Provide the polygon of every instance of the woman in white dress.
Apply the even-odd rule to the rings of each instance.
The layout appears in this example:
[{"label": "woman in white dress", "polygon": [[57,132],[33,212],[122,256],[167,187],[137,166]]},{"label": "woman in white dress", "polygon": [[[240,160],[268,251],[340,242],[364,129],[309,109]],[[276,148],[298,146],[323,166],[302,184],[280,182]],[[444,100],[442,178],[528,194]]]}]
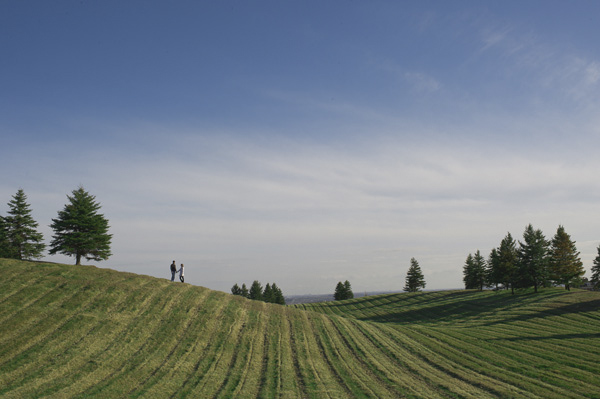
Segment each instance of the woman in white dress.
[{"label": "woman in white dress", "polygon": [[184,281],[184,264],[181,264],[181,266],[179,272],[180,273],[179,277],[181,282],[183,283]]}]

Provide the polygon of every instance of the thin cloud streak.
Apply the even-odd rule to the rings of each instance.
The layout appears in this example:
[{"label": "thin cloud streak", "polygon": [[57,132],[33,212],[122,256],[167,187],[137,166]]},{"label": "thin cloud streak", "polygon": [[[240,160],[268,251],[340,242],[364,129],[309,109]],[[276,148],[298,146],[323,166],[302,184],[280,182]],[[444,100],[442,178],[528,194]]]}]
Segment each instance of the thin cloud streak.
[{"label": "thin cloud streak", "polygon": [[[565,49],[555,44],[542,41],[531,32],[511,26],[505,26],[496,29],[484,28],[481,32],[482,47],[478,55],[496,52],[501,56],[501,63],[504,67],[504,73],[510,76],[517,76],[525,73],[531,77],[529,84],[535,82],[538,90],[551,91],[567,97],[580,106],[588,106],[591,102],[593,107],[597,107],[600,100],[600,91],[598,85],[600,78],[600,60],[578,54],[571,49]],[[567,106],[565,101],[558,102],[562,107]],[[546,106],[553,102],[545,102]]]},{"label": "thin cloud streak", "polygon": [[[170,258],[183,258],[198,272],[190,273],[191,282],[226,291],[236,281],[273,280],[291,293],[328,292],[332,283],[326,277],[353,276],[358,289],[377,290],[400,289],[405,260],[415,256],[430,271],[428,288],[460,287],[462,257],[480,248],[484,253],[497,245],[507,230],[518,238],[527,222],[541,227],[549,237],[558,225],[563,223],[574,239],[593,240],[590,231],[562,205],[566,199],[591,215],[596,211],[600,192],[590,184],[599,165],[593,158],[582,170],[575,153],[563,153],[563,163],[556,163],[555,157],[562,149],[533,158],[527,151],[488,150],[485,142],[476,142],[468,147],[434,146],[373,135],[369,141],[359,140],[349,150],[320,144],[283,140],[263,146],[241,138],[197,138],[171,131],[169,153],[184,156],[149,159],[118,157],[108,164],[92,154],[86,154],[89,163],[84,172],[72,174],[73,187],[62,186],[64,194],[54,196],[53,203],[42,207],[43,219],[49,221],[64,204],[68,193],[81,183],[99,198],[114,234],[114,256],[106,263],[107,267],[134,271],[143,265],[148,274],[162,276]],[[320,275],[320,283],[297,282],[299,272]],[[455,270],[454,280],[449,280],[443,270]],[[222,270],[239,270],[239,277],[229,275]],[[193,156],[195,149],[208,156]],[[384,248],[384,255],[373,248]],[[78,159],[64,168],[78,164]]]}]

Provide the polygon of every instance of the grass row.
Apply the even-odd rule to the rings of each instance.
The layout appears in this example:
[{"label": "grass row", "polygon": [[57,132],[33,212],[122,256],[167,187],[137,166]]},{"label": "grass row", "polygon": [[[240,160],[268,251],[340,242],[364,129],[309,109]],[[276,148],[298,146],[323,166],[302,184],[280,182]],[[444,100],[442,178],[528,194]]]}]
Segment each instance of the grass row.
[{"label": "grass row", "polygon": [[86,398],[90,397],[173,398],[412,398],[599,397],[600,320],[597,293],[545,290],[539,295],[465,291],[385,295],[345,301],[288,307],[257,302],[195,286],[86,266],[71,266],[0,259],[0,271],[5,277],[0,283],[0,396],[4,398],[41,397]]},{"label": "grass row", "polygon": [[[397,355],[391,350],[395,345],[388,340],[399,343],[420,358],[411,363],[430,364],[448,377],[464,381],[469,386],[483,390],[475,396],[565,398],[600,397],[600,310],[600,293],[581,291],[568,292],[560,289],[547,289],[536,295],[523,290],[514,296],[505,292],[487,292],[465,291],[385,295],[348,301],[301,305],[300,308],[331,315],[343,315],[368,324],[357,324],[362,330],[371,325],[377,326],[370,335],[385,333],[388,338],[377,336],[376,342],[385,343],[392,357]],[[476,391],[458,392],[450,386],[445,388],[454,394],[464,398]],[[431,376],[429,383],[444,388],[444,382]]]}]

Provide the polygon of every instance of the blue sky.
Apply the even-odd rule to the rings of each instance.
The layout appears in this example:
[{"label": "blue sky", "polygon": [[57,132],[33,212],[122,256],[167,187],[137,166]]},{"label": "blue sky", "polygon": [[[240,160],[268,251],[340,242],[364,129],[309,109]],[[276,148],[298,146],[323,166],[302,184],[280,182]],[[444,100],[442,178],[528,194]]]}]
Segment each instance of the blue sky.
[{"label": "blue sky", "polygon": [[[355,291],[401,290],[411,257],[418,259],[430,289],[462,287],[462,267],[468,254],[480,250],[486,255],[509,232],[518,239],[530,222],[551,238],[560,223],[576,242],[588,271],[600,245],[600,190],[596,173],[600,168],[600,50],[598,46],[600,3],[549,1],[503,2],[467,1],[329,1],[191,2],[121,1],[7,1],[0,3],[0,157],[3,169],[0,191],[0,214],[17,190],[23,187],[48,244],[52,238],[51,221],[63,207],[70,192],[82,184],[100,203],[113,232],[113,257],[97,266],[167,278],[169,262],[185,263],[188,282],[227,292],[234,283],[276,282],[286,294],[329,293],[339,280],[350,280]],[[46,260],[73,263],[71,257],[47,256]]]}]

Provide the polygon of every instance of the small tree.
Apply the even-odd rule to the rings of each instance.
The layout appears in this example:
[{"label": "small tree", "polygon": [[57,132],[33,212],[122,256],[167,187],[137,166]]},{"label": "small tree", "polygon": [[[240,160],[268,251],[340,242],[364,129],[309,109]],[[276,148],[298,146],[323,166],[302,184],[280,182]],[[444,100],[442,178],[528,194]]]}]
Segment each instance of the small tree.
[{"label": "small tree", "polygon": [[273,303],[284,305],[285,305],[285,299],[281,289],[280,289],[274,282],[271,287],[273,291]]},{"label": "small tree", "polygon": [[596,258],[594,259],[592,269],[591,267],[592,275],[590,279],[594,286],[594,289],[600,289],[600,246],[598,246],[597,250],[598,254]]},{"label": "small tree", "polygon": [[566,290],[570,290],[572,282],[579,279],[585,272],[583,265],[579,257],[579,253],[576,248],[575,243],[566,232],[563,226],[559,226],[555,235],[552,240],[549,255],[549,266],[551,278],[559,284],[564,284]]},{"label": "small tree", "polygon": [[350,299],[354,298],[354,294],[353,294],[350,282],[347,279],[343,284],[341,281],[337,283],[334,294],[334,299],[337,300],[343,300]]},{"label": "small tree", "polygon": [[241,296],[242,294],[242,289],[239,287],[237,283],[231,288],[231,292],[234,296],[235,295]]},{"label": "small tree", "polygon": [[270,283],[267,283],[264,289],[262,298],[264,302],[269,303],[273,303],[274,301],[274,292],[272,288]]},{"label": "small tree", "polygon": [[463,270],[464,275],[463,280],[465,284],[465,289],[477,289],[482,290],[486,283],[486,265],[485,260],[478,249],[474,256],[469,254],[466,260]]},{"label": "small tree", "polygon": [[249,298],[250,296],[249,291],[245,283],[243,283],[241,289],[241,296],[246,297],[244,298]]},{"label": "small tree", "polygon": [[7,231],[8,228],[5,221],[4,217],[0,216],[0,258],[10,258],[11,256],[10,249],[10,245],[8,240]]},{"label": "small tree", "polygon": [[263,289],[261,284],[259,281],[255,280],[251,286],[251,287],[249,291],[249,299],[256,300],[263,300],[263,293],[262,295]]},{"label": "small tree", "polygon": [[19,259],[24,259],[41,258],[45,247],[43,240],[43,235],[37,231],[38,223],[32,218],[29,204],[26,202],[27,198],[23,190],[19,189],[13,199],[8,203],[9,207],[9,216],[4,218],[5,236],[8,245],[7,252],[10,256]]},{"label": "small tree", "polygon": [[344,283],[345,299],[353,299],[354,297],[350,282],[347,279]]},{"label": "small tree", "polygon": [[337,283],[334,293],[334,299],[337,300],[341,300],[345,299],[345,291],[343,283],[341,281]]},{"label": "small tree", "polygon": [[82,256],[89,260],[99,261],[108,259],[111,255],[110,246],[112,235],[108,233],[108,220],[101,214],[96,213],[100,208],[94,197],[88,193],[81,186],[76,190],[72,191],[72,196],[67,196],[70,203],[66,205],[63,210],[58,212],[58,219],[52,219],[51,227],[55,232],[49,253],[52,255],[58,253],[76,257],[76,265],[80,265]]},{"label": "small tree", "polygon": [[490,253],[488,259],[486,269],[486,282],[488,286],[494,286],[497,290],[501,281],[501,277],[499,273],[499,257],[497,248],[493,248]]},{"label": "small tree", "polygon": [[418,263],[415,258],[411,258],[411,264],[406,275],[404,291],[411,292],[418,292],[421,288],[425,288],[426,282],[425,284],[424,276]]},{"label": "small tree", "polygon": [[481,254],[479,250],[477,250],[473,258],[474,267],[473,272],[474,270],[474,281],[476,284],[475,288],[479,289],[481,292],[486,284],[486,262],[484,258]]},{"label": "small tree", "polygon": [[473,254],[469,253],[465,261],[463,268],[463,281],[466,289],[471,289],[476,288],[476,284],[474,280],[474,265]]},{"label": "small tree", "polygon": [[247,289],[245,283],[243,283],[241,289],[237,283],[231,288],[232,295],[239,295],[250,299],[262,301],[269,303],[273,303],[285,305],[285,300],[281,289],[274,283],[271,284],[267,283],[263,291],[261,283],[256,279],[251,286],[250,290]]}]

